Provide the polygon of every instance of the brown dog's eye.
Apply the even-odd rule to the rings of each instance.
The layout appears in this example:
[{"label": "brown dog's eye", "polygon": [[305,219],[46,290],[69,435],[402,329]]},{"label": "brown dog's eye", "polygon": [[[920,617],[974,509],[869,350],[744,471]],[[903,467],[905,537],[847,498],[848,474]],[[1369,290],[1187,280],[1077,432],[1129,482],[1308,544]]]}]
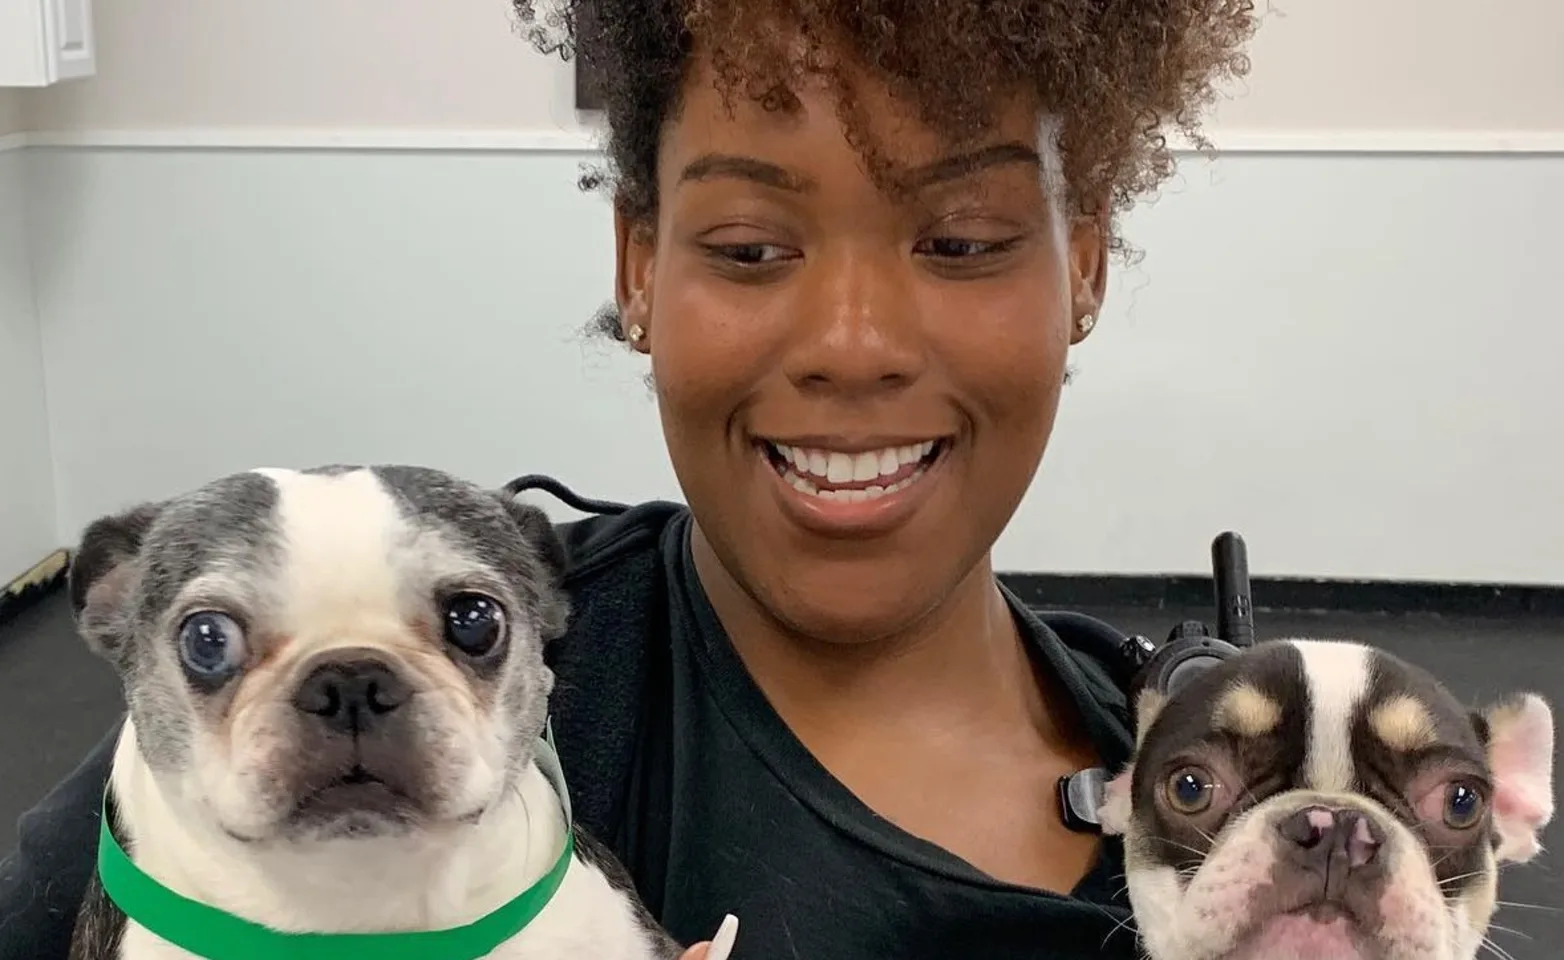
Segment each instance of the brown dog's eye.
[{"label": "brown dog's eye", "polygon": [[1449,784],[1445,791],[1443,819],[1447,826],[1457,830],[1464,830],[1473,827],[1481,820],[1485,807],[1482,795],[1475,785],[1466,781],[1456,781]]},{"label": "brown dog's eye", "polygon": [[1189,766],[1178,770],[1169,779],[1166,786],[1167,801],[1174,810],[1185,815],[1195,815],[1205,811],[1212,805],[1215,788],[1214,778],[1201,767]]}]

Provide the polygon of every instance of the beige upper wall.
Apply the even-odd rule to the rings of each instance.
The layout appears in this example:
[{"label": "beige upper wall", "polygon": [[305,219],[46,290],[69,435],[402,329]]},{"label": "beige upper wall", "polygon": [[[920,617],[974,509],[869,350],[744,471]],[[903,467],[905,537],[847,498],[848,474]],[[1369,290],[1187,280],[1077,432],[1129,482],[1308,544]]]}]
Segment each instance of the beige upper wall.
[{"label": "beige upper wall", "polygon": [[266,0],[262,2],[191,2],[187,0],[94,0],[98,64],[96,77],[32,93],[34,127],[43,130],[208,127],[533,129],[574,127],[569,64],[535,54],[516,30],[509,0]]},{"label": "beige upper wall", "polygon": [[24,95],[20,90],[0,89],[0,137],[19,132],[25,129],[22,117],[22,99]]},{"label": "beige upper wall", "polygon": [[[574,129],[569,65],[536,55],[514,30],[508,0],[269,0],[263,3],[194,3],[187,0],[100,0],[94,5],[100,66],[96,78],[28,94],[35,130],[209,127],[423,128],[525,130]],[[1564,131],[1564,58],[1556,54],[1564,32],[1564,1],[1541,0],[1257,0],[1272,10],[1253,46],[1254,72],[1215,113],[1211,133]]]},{"label": "beige upper wall", "polygon": [[1457,131],[1564,133],[1564,1],[1545,0],[1256,0],[1256,6],[1271,11],[1251,46],[1252,70],[1237,99],[1219,106],[1212,128],[1249,132],[1266,131]]}]

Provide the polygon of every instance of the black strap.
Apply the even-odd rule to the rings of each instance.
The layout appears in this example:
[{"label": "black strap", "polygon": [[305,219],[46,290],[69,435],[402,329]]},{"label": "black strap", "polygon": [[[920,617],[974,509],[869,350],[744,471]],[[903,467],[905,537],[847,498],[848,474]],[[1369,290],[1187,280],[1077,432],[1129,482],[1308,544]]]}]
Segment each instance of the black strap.
[{"label": "black strap", "polygon": [[514,497],[524,491],[537,489],[550,494],[570,508],[586,513],[601,515],[619,515],[630,509],[627,504],[582,497],[553,477],[537,474],[528,474],[509,481],[502,488],[507,495]]}]

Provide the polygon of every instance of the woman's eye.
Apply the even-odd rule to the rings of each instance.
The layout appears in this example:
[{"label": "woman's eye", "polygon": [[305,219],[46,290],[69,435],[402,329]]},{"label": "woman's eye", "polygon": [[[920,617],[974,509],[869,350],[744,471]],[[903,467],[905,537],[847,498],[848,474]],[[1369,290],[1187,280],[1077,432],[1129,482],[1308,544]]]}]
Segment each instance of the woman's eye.
[{"label": "woman's eye", "polygon": [[921,241],[915,249],[918,253],[936,258],[957,260],[996,254],[1004,252],[1014,246],[1016,241],[1012,240],[992,241],[953,237],[937,237]]},{"label": "woman's eye", "polygon": [[777,245],[769,244],[753,243],[749,244],[708,244],[708,250],[715,256],[733,263],[745,266],[758,266],[774,263],[790,256],[790,251]]},{"label": "woman's eye", "polygon": [[233,618],[225,614],[212,611],[203,611],[189,615],[181,625],[179,633],[179,643],[182,662],[190,673],[205,680],[222,680],[238,672],[248,656],[243,630]]},{"label": "woman's eye", "polygon": [[503,610],[497,601],[484,595],[475,593],[460,593],[446,602],[444,612],[444,634],[446,642],[470,657],[482,657],[492,652],[503,638],[505,630]]}]

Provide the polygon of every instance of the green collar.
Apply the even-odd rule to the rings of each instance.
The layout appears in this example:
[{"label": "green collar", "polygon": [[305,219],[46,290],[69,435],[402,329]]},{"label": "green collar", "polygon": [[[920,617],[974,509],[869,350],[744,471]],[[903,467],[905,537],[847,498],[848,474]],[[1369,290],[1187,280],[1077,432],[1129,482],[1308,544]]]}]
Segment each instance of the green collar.
[{"label": "green collar", "polygon": [[509,902],[466,926],[436,931],[337,934],[280,932],[184,897],[162,885],[135,865],[111,832],[106,800],[98,851],[98,875],[106,894],[130,919],[170,943],[207,960],[467,960],[481,959],[524,928],[542,912],[562,883],[574,851],[571,805],[550,728],[538,745],[537,764],[559,795],[566,821],[566,840],[558,860],[546,875]]}]

